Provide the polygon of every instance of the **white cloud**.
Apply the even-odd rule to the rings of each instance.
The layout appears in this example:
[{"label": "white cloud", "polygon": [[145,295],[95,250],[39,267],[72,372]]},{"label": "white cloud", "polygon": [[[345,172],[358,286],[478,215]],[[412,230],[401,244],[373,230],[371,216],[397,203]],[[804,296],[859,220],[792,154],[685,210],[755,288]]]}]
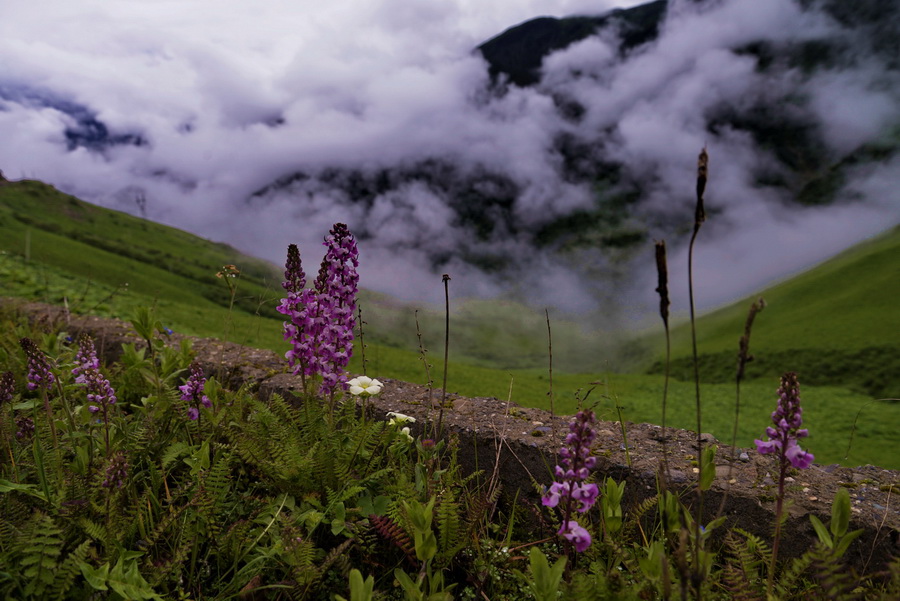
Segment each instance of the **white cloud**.
[{"label": "white cloud", "polygon": [[[511,212],[519,227],[535,227],[592,203],[591,186],[569,182],[560,174],[562,157],[552,149],[560,131],[585,139],[596,154],[625,164],[627,175],[643,183],[647,194],[637,218],[683,209],[689,222],[696,153],[708,144],[712,158],[709,204],[720,211],[703,232],[723,248],[703,271],[717,283],[707,302],[719,302],[755,282],[801,267],[871,233],[880,220],[885,226],[900,219],[896,206],[879,204],[873,195],[898,176],[888,165],[859,176],[857,191],[867,199],[853,207],[804,212],[790,237],[771,209],[781,203],[778,192],[756,188],[755,172],[770,163],[745,132],[706,130],[707,115],[723,105],[745,107],[758,98],[776,99],[792,85],[805,94],[826,126],[824,138],[835,157],[879,135],[898,120],[898,77],[869,62],[851,71],[834,69],[808,79],[794,70],[768,79],[756,72],[752,57],[732,54],[731,47],[757,40],[813,39],[831,30],[833,23],[786,0],[724,1],[699,12],[684,2],[658,42],[619,62],[610,36],[588,39],[547,57],[540,89],[512,89],[502,98],[485,99],[486,65],[471,49],[504,29],[538,15],[599,14],[612,7],[640,3],[579,0],[485,0],[272,1],[6,0],[0,4],[0,86],[25,88],[86,106],[115,133],[139,133],[148,144],[98,153],[66,147],[65,131],[73,119],[59,109],[22,100],[0,103],[0,167],[8,177],[38,177],[93,201],[137,212],[132,193],[141,189],[148,197],[148,216],[242,248],[280,263],[287,243],[299,242],[304,256],[318,254],[321,237],[336,220],[372,234],[363,242],[363,284],[410,297],[431,294],[434,273],[420,246],[450,254],[463,247],[512,258],[523,267],[522,289],[537,302],[587,308],[601,286],[511,234],[482,241],[452,222],[451,198],[419,181],[377,196],[368,209],[314,180],[246,204],[255,191],[288,174],[340,167],[370,174],[384,168],[433,158],[455,163],[462,173],[482,169],[507,175],[520,191]],[[452,256],[442,270],[454,270],[454,286],[464,294],[498,294],[507,285]],[[585,106],[584,119],[576,125],[562,119],[551,95],[562,94]],[[741,250],[741,244],[771,251],[766,263]],[[859,216],[858,227],[842,227],[848,215]],[[820,235],[841,225],[839,235]],[[648,221],[652,236],[662,230]]]}]

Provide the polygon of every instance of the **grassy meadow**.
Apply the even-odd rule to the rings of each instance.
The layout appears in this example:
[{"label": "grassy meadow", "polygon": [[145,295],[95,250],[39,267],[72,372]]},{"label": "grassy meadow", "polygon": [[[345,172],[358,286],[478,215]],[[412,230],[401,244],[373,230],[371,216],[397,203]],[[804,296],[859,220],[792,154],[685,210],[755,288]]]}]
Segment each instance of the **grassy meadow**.
[{"label": "grassy meadow", "polygon": [[[37,181],[0,184],[0,295],[67,305],[74,311],[129,319],[135,306],[154,306],[164,325],[185,334],[216,337],[284,353],[280,316],[274,309],[281,295],[282,268],[243,254],[226,245],[203,240],[179,230],[87,204]],[[800,373],[806,423],[812,433],[807,445],[819,463],[872,464],[899,469],[900,403],[874,400],[899,394],[900,313],[897,309],[900,228],[846,252],[818,267],[760,293],[769,305],[756,319],[750,349],[756,357],[743,384],[739,445],[751,447],[753,439],[762,436],[774,406],[779,374],[790,369]],[[548,371],[534,366],[546,363],[546,325],[543,314],[512,303],[453,302],[448,390],[467,396],[492,396],[535,407],[550,408]],[[584,397],[603,419],[617,420],[619,406],[626,421],[660,423],[663,382],[660,363],[646,362],[646,373],[614,373],[603,369],[615,349],[583,331],[576,322],[552,322],[554,341],[568,341],[554,348],[553,399],[555,412],[571,415]],[[729,442],[734,414],[734,372],[737,346],[751,298],[702,316],[697,325],[702,379],[704,430]],[[360,298],[365,325],[367,372],[372,376],[427,384],[416,337],[415,308],[380,294],[362,292]],[[673,329],[673,378],[669,392],[668,426],[695,428],[693,383],[690,379],[690,332],[685,324]],[[439,385],[442,375],[443,313],[427,307],[417,312],[433,381]],[[241,270],[234,294],[216,273],[230,263]],[[639,345],[661,352],[664,346],[661,330],[637,339]],[[560,366],[575,365],[576,358],[593,367],[582,373],[567,372]],[[304,257],[306,273],[316,273],[320,257]],[[361,373],[360,354],[356,352],[350,370]],[[859,412],[853,445],[847,455],[852,426]]]}]

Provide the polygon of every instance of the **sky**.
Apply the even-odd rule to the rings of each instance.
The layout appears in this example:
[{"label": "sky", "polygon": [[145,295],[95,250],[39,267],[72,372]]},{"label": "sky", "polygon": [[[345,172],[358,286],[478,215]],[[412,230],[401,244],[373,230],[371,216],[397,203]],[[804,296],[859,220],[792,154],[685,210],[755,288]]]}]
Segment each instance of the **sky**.
[{"label": "sky", "polygon": [[[508,175],[521,191],[513,211],[518,224],[538,227],[553,217],[591,206],[591,189],[565,180],[551,146],[560,131],[583,136],[631,168],[634,177],[646,176],[649,192],[635,218],[664,214],[691,194],[697,152],[706,145],[712,158],[708,202],[718,210],[698,243],[697,295],[706,307],[722,303],[805,267],[900,221],[898,160],[857,170],[837,206],[800,211],[788,208],[776,192],[755,189],[752,176],[767,160],[741,132],[725,131],[711,139],[700,116],[724,102],[735,106],[800,85],[815,117],[828,123],[824,136],[829,152],[838,157],[898,124],[898,76],[865,56],[851,69],[836,69],[799,83],[791,71],[775,81],[759,79],[751,60],[726,50],[740,41],[812,38],[834,30],[835,24],[820,14],[801,14],[790,0],[727,0],[699,12],[686,0],[677,1],[659,43],[621,63],[603,37],[591,38],[546,58],[541,86],[486,99],[486,64],[472,49],[505,29],[533,17],[599,13],[640,2],[569,0],[335,0],[325,3],[302,0],[65,0],[3,0],[0,4],[0,92],[0,168],[9,179],[38,178],[92,202],[141,215],[135,198],[145,198],[144,215],[280,263],[288,243],[298,243],[310,272],[318,262],[321,238],[337,220],[367,234],[361,240],[361,285],[408,299],[438,301],[443,291],[428,258],[438,252],[452,256],[441,270],[451,273],[458,294],[486,297],[520,293],[529,303],[593,312],[617,294],[635,307],[651,307],[655,273],[640,266],[622,288],[593,281],[570,259],[548,256],[513,236],[479,240],[453,223],[448,198],[415,182],[360,207],[316,179],[254,200],[252,193],[297,170],[313,173],[332,168],[369,170],[413,163],[423,157],[446,157],[467,170],[485,168]],[[99,150],[69,145],[64,132],[74,118],[58,108],[63,100],[87,108],[115,134],[138,134],[144,142]],[[486,274],[456,256],[463,247],[515,257],[518,267],[512,279]],[[559,116],[550,97],[557,92],[579,100],[588,110],[577,128]],[[686,245],[674,240],[670,252],[673,272],[685,263]],[[673,281],[676,311],[686,290]],[[575,262],[603,262],[603,258],[587,253]],[[572,69],[590,75],[573,80]]]}]

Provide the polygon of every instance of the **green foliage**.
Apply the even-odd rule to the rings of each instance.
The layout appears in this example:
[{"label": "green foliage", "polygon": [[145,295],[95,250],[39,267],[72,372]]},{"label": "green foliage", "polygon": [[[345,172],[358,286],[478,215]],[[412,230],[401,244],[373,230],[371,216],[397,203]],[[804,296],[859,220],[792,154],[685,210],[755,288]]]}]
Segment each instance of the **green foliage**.
[{"label": "green foliage", "polygon": [[561,557],[551,566],[546,557],[538,548],[533,547],[529,553],[529,558],[531,581],[530,589],[536,601],[557,601],[559,593],[560,585],[566,565],[567,558]]},{"label": "green foliage", "polygon": [[[349,578],[350,594],[350,601],[371,601],[373,597],[374,581],[374,577],[368,576],[364,581],[360,571],[355,568],[351,570]],[[348,601],[348,600],[339,595],[335,595],[335,601]]]},{"label": "green foliage", "polygon": [[846,488],[839,488],[834,498],[832,506],[832,515],[828,529],[814,514],[809,516],[821,544],[832,550],[836,560],[842,557],[851,543],[865,531],[861,529],[847,533],[849,525],[851,510],[850,496]]}]

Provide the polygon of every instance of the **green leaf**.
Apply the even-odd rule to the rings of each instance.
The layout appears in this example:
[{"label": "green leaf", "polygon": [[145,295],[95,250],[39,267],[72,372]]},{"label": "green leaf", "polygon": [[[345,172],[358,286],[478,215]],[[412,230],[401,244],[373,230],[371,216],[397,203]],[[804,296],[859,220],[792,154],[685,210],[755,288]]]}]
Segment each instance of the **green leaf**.
[{"label": "green leaf", "polygon": [[15,491],[29,495],[46,502],[47,498],[45,495],[38,491],[35,485],[14,483],[0,478],[0,493],[5,493]]},{"label": "green leaf", "polygon": [[715,459],[717,448],[717,446],[711,446],[704,448],[701,459],[701,479],[699,484],[700,490],[704,491],[709,490],[715,477]]},{"label": "green leaf", "polygon": [[334,517],[331,522],[331,531],[333,535],[337,535],[345,529],[346,513],[344,502],[340,502],[335,505],[333,512],[334,512]]},{"label": "green leaf", "polygon": [[371,575],[364,580],[360,571],[355,568],[351,570],[349,577],[350,585],[350,601],[369,601],[372,599],[374,584],[374,579]]},{"label": "green leaf", "polygon": [[81,572],[87,582],[91,585],[94,590],[100,590],[104,591],[108,590],[106,583],[109,573],[109,564],[108,562],[96,569],[85,563],[80,563],[79,566]]},{"label": "green leaf", "polygon": [[846,536],[842,537],[835,547],[835,555],[839,558],[843,556],[852,541],[862,535],[864,531],[862,528],[849,533]]},{"label": "green leaf", "polygon": [[833,543],[832,539],[823,523],[814,515],[810,515],[810,520],[815,530],[820,541],[829,548],[833,548]]},{"label": "green leaf", "polygon": [[418,583],[413,582],[411,578],[402,570],[399,568],[394,569],[394,575],[397,580],[406,593],[406,599],[410,601],[421,601],[423,594]]},{"label": "green leaf", "polygon": [[835,495],[832,506],[832,515],[830,525],[831,532],[836,540],[840,538],[846,533],[849,526],[851,507],[849,492],[846,488],[841,487]]},{"label": "green leaf", "polygon": [[556,561],[551,568],[545,555],[537,547],[532,547],[529,558],[533,582],[532,587],[536,601],[556,601],[567,558],[563,557]]},{"label": "green leaf", "polygon": [[106,583],[116,592],[127,599],[141,600],[148,599],[162,600],[152,589],[149,584],[140,573],[136,562],[130,561],[126,568],[122,557],[121,556],[117,563],[110,572]]}]

